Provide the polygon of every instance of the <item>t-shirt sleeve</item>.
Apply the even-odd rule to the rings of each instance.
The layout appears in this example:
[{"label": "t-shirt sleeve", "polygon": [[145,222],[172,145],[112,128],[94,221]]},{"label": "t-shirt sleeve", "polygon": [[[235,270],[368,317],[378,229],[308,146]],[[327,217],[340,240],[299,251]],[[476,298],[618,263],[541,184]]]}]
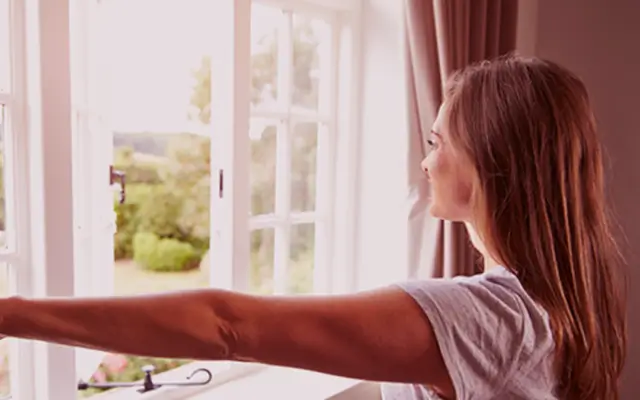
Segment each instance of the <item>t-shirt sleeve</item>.
[{"label": "t-shirt sleeve", "polygon": [[506,286],[495,283],[472,278],[438,279],[419,281],[411,281],[399,284],[421,307],[429,319],[456,392],[456,399],[485,398],[493,398],[497,396],[517,368],[523,346],[524,322],[523,308],[516,294]]}]

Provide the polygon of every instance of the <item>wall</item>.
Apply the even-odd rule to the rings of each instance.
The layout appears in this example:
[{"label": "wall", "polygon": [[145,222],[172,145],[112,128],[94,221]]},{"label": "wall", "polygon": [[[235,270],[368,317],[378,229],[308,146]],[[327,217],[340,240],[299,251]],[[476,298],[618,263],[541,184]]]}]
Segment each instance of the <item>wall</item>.
[{"label": "wall", "polygon": [[628,260],[631,267],[630,324],[630,344],[623,386],[623,400],[637,399],[640,392],[640,318],[640,285],[639,254],[630,252],[631,247],[640,244],[640,166],[637,161],[640,149],[639,120],[640,94],[640,48],[636,42],[640,35],[640,2],[633,0],[619,0],[608,2],[597,0],[543,0],[538,3],[536,52],[539,56],[559,62],[578,73],[584,80],[591,94],[603,138],[611,163],[609,180],[612,200],[627,239]]}]

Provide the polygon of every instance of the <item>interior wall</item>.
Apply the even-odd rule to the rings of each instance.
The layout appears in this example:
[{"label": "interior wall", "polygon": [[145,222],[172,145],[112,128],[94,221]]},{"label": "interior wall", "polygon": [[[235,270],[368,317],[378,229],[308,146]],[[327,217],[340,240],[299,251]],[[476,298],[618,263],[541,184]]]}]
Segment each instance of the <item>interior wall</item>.
[{"label": "interior wall", "polygon": [[[640,2],[636,0],[619,0],[607,2],[600,0],[540,0],[537,9],[537,23],[536,52],[539,56],[556,61],[575,71],[585,82],[590,92],[606,149],[610,160],[609,183],[611,199],[626,239],[625,248],[631,271],[629,314],[630,322],[628,357],[623,384],[623,400],[637,399],[640,392],[640,319],[640,273],[638,266],[640,259],[638,251],[631,249],[640,243],[640,166],[637,160],[640,149],[639,120],[640,94],[640,48],[636,42],[640,35]],[[526,3],[533,0],[520,0]]]}]

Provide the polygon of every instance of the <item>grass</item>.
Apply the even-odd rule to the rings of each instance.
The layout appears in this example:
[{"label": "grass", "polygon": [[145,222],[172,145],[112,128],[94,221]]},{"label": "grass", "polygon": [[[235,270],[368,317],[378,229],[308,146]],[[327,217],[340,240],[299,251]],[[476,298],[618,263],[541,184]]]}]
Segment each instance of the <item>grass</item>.
[{"label": "grass", "polygon": [[207,287],[209,279],[207,273],[199,269],[183,272],[164,272],[162,273],[147,271],[136,265],[135,262],[128,260],[118,260],[115,265],[114,290],[116,295],[121,296],[163,292],[168,291],[174,291]]}]

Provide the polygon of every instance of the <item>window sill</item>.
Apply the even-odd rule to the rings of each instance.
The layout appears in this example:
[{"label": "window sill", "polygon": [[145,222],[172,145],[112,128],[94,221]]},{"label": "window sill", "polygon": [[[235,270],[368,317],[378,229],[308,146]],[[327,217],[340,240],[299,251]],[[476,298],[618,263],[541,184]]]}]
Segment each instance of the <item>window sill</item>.
[{"label": "window sill", "polygon": [[[376,384],[309,371],[280,367],[274,367],[257,364],[234,364],[229,368],[215,373],[212,382],[205,386],[176,388],[168,387],[144,394],[137,393],[137,389],[117,389],[90,397],[91,400],[213,400],[269,398],[281,400],[297,400],[302,398],[310,400],[369,399],[379,399],[379,390]],[[211,368],[211,363],[197,362],[154,376],[154,381],[159,382],[182,380],[194,370],[201,367]]]},{"label": "window sill", "polygon": [[118,389],[114,389],[88,397],[92,400],[185,400],[190,399],[194,396],[198,396],[202,393],[207,393],[230,382],[244,378],[256,373],[267,368],[266,366],[258,364],[217,362],[204,362],[196,361],[169,371],[153,375],[153,382],[160,385],[164,382],[184,382],[189,375],[199,368],[206,368],[212,373],[213,377],[210,383],[202,386],[178,387],[167,386],[144,394],[139,393],[140,386],[134,388]]},{"label": "window sill", "polygon": [[266,367],[255,373],[202,392],[197,395],[188,397],[188,400],[217,400],[240,399],[252,399],[265,398],[283,400],[324,400],[346,398],[356,399],[373,398],[358,396],[342,396],[348,392],[364,385],[375,386],[362,381],[339,377],[310,371],[279,367]]}]

